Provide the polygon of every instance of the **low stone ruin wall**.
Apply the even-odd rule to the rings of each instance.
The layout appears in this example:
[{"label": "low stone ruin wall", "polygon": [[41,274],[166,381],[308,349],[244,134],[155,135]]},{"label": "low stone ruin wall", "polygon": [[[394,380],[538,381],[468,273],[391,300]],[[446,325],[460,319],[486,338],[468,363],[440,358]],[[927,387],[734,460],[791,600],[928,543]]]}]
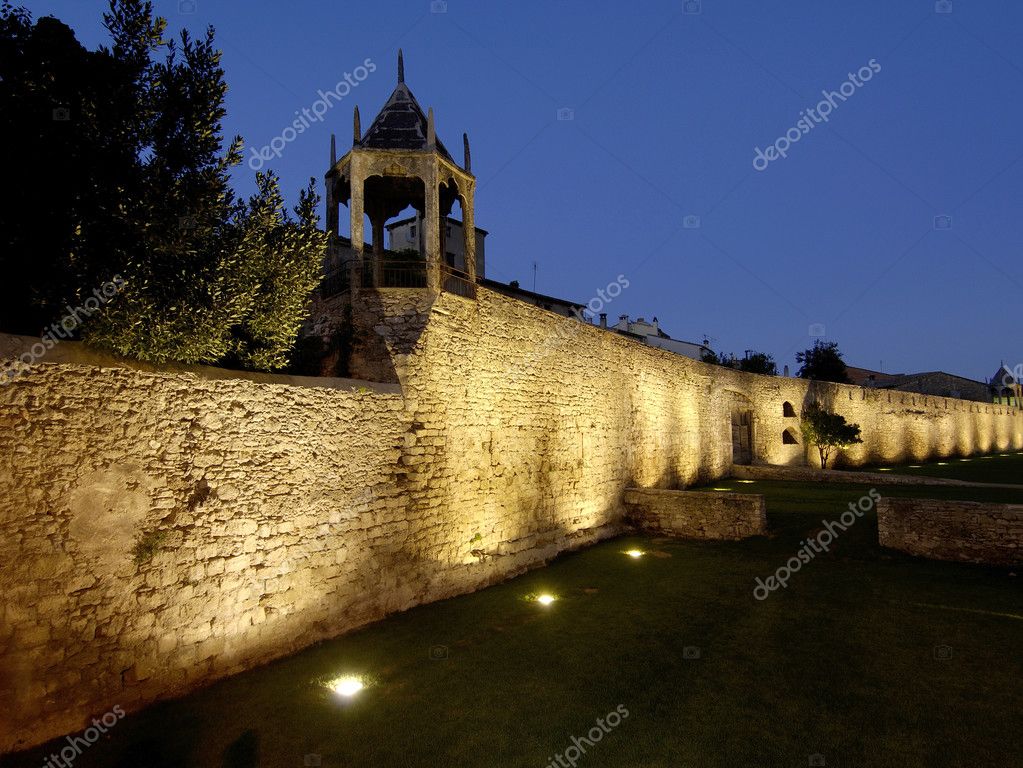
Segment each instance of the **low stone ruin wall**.
[{"label": "low stone ruin wall", "polygon": [[1008,505],[977,502],[923,499],[882,498],[877,507],[880,545],[910,554],[933,559],[1008,566],[1023,564],[1023,505]]},{"label": "low stone ruin wall", "polygon": [[625,508],[629,522],[644,531],[694,539],[725,540],[736,540],[766,534],[766,505],[763,495],[727,493],[693,492],[671,490],[630,488],[625,491]]}]

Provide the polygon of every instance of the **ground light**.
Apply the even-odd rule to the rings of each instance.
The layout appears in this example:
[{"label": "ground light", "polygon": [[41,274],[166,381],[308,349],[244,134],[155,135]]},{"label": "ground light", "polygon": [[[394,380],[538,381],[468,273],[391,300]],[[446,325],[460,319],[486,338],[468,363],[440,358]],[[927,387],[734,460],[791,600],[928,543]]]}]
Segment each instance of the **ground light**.
[{"label": "ground light", "polygon": [[888,472],[892,471],[892,469],[887,467],[882,467],[877,470],[883,472]]},{"label": "ground light", "polygon": [[542,605],[547,606],[554,602],[557,598],[553,595],[547,593],[539,595],[535,600]]},{"label": "ground light", "polygon": [[921,465],[909,465],[909,468],[921,468]]},{"label": "ground light", "polygon": [[732,489],[728,488],[716,487],[711,490],[722,492],[728,492]]},{"label": "ground light", "polygon": [[328,682],[328,687],[335,693],[345,698],[350,698],[354,696],[364,688],[365,684],[360,678],[352,676],[345,676],[334,679]]},{"label": "ground light", "polygon": [[741,479],[736,481],[739,483],[746,484],[752,484],[756,482],[753,480],[745,479]]},{"label": "ground light", "polygon": [[633,558],[638,558],[640,557],[645,553],[641,550],[636,549],[630,549],[624,553]]}]

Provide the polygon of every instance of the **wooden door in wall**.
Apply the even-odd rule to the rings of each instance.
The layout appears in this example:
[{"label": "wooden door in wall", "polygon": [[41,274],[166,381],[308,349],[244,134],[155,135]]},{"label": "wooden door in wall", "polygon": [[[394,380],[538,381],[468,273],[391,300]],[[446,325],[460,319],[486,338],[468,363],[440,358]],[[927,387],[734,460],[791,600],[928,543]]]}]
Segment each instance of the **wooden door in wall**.
[{"label": "wooden door in wall", "polygon": [[732,451],[734,464],[752,464],[752,412],[748,410],[732,409]]}]

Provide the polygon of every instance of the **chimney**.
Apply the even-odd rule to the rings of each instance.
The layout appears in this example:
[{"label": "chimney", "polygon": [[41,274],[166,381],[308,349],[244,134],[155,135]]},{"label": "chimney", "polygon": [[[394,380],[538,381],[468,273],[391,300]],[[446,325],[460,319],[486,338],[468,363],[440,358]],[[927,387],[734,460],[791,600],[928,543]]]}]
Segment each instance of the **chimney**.
[{"label": "chimney", "polygon": [[789,371],[789,367],[786,363],[786,365],[784,365],[783,374],[785,377],[789,377],[790,373]]},{"label": "chimney", "polygon": [[619,315],[619,325],[624,325],[626,330],[628,326],[629,321],[629,317],[627,314]]},{"label": "chimney", "polygon": [[653,326],[655,330],[659,330],[658,321],[658,319],[655,315],[652,320],[652,326]]},{"label": "chimney", "polygon": [[607,328],[607,313],[600,313],[599,318],[599,324],[600,328],[605,329]]}]

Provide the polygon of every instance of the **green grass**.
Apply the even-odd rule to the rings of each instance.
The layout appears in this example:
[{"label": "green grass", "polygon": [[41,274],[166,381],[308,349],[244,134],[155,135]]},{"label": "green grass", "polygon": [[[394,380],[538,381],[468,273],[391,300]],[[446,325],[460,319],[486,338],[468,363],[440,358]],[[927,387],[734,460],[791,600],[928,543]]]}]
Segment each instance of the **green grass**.
[{"label": "green grass", "polygon": [[1017,484],[1023,485],[1023,452],[1008,451],[980,456],[961,458],[950,458],[941,462],[934,462],[923,464],[912,462],[906,464],[863,467],[863,471],[875,471],[882,469],[898,474],[947,478],[971,482]]},{"label": "green grass", "polygon": [[[74,766],[302,766],[305,754],[321,754],[322,766],[486,766],[542,768],[621,704],[630,715],[577,762],[582,767],[693,766],[697,768],[807,766],[810,753],[823,753],[828,767],[929,768],[1023,765],[1019,684],[1023,670],[1023,600],[1018,579],[1005,570],[925,561],[882,550],[876,543],[876,518],[868,514],[793,577],[788,586],[761,602],[753,599],[754,578],[768,576],[794,554],[801,540],[862,495],[870,486],[727,481],[714,486],[767,495],[771,535],[736,543],[701,543],[632,536],[560,558],[550,566],[475,594],[419,608],[127,719],[76,761]],[[899,486],[884,493],[1023,502],[1023,494],[1010,490]],[[367,675],[371,685],[343,704],[318,682],[344,672]],[[42,750],[10,760],[11,766],[42,766]],[[524,598],[546,590],[560,598],[546,608]],[[951,659],[936,658],[936,646],[952,647]],[[636,560],[622,553],[633,546],[648,552]],[[446,658],[431,659],[431,648],[446,647]]]}]

